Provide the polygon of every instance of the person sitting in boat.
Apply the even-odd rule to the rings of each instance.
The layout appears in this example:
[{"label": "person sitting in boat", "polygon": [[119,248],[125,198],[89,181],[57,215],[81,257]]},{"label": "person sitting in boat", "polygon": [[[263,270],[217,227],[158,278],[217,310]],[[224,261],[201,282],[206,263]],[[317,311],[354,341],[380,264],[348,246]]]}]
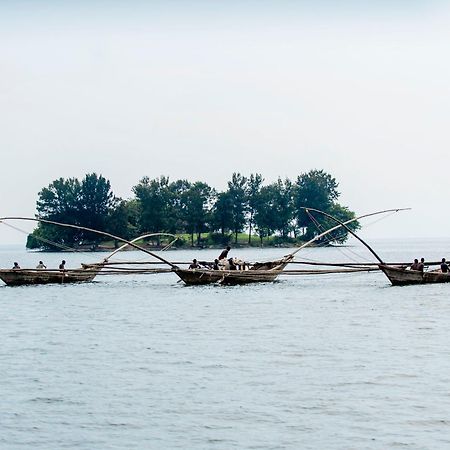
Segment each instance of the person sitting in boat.
[{"label": "person sitting in boat", "polygon": [[227,246],[221,253],[218,258],[219,261],[223,259],[226,259],[229,251],[231,250],[231,247],[229,246]]},{"label": "person sitting in boat", "polygon": [[44,261],[39,261],[39,263],[36,267],[36,269],[46,269],[46,267],[43,262]]},{"label": "person sitting in boat", "polygon": [[233,258],[229,258],[227,261],[226,269],[229,270],[237,270],[237,267],[233,260]]},{"label": "person sitting in boat", "polygon": [[243,260],[237,258],[233,258],[233,262],[237,269],[240,270],[246,270],[246,262]]},{"label": "person sitting in boat", "polygon": [[419,264],[419,263],[418,259],[414,259],[414,260],[413,264],[410,267],[411,270],[418,270]]},{"label": "person sitting in boat", "polygon": [[16,262],[15,261],[12,269],[15,270],[19,270],[21,269],[18,263]]},{"label": "person sitting in boat", "polygon": [[61,270],[65,270],[65,266],[66,262],[65,260],[62,260],[61,264],[59,265],[59,269]]},{"label": "person sitting in boat", "polygon": [[219,267],[219,261],[220,260],[216,259],[215,258],[212,269],[215,270],[220,270]]},{"label": "person sitting in boat", "polygon": [[423,257],[422,257],[419,263],[418,264],[417,270],[423,272],[424,270],[425,265],[425,261]]},{"label": "person sitting in boat", "polygon": [[198,263],[197,259],[193,259],[192,263],[190,264],[189,269],[197,269],[201,268],[200,264]]},{"label": "person sitting in boat", "polygon": [[446,259],[444,258],[442,258],[441,264],[440,268],[441,266],[441,272],[443,273],[447,273],[449,272],[449,268],[446,262]]}]

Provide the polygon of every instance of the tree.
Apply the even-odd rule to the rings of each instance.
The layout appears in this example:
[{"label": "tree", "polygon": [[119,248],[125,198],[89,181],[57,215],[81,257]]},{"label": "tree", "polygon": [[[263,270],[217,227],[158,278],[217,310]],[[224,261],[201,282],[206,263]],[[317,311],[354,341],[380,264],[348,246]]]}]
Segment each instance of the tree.
[{"label": "tree", "polygon": [[50,183],[48,187],[44,188],[38,193],[37,210],[40,216],[49,220],[75,222],[78,218],[80,193],[81,189],[79,181],[75,178],[66,179],[60,178]]},{"label": "tree", "polygon": [[[55,180],[39,192],[36,206],[39,217],[48,220],[91,228],[101,231],[105,231],[109,211],[116,206],[116,200],[111,190],[110,182],[103,177],[93,173],[86,175],[82,182],[75,178],[66,179],[62,178]],[[81,244],[87,240],[96,245],[100,238],[98,234],[86,232],[78,229],[66,228],[44,223],[40,223],[29,239],[27,245],[33,248],[43,248],[52,249],[59,248],[54,243],[70,247]]]},{"label": "tree", "polygon": [[263,244],[263,238],[272,235],[272,227],[273,219],[272,215],[273,209],[273,201],[272,188],[269,186],[263,186],[260,190],[258,197],[258,201],[255,206],[256,206],[254,217],[255,226],[259,236],[261,245]]},{"label": "tree", "polygon": [[269,236],[274,232],[278,232],[283,238],[287,238],[293,226],[293,214],[292,183],[287,179],[283,181],[279,178],[276,182],[261,188],[258,203],[256,204],[255,221],[261,241],[264,236]]},{"label": "tree", "polygon": [[333,177],[322,170],[312,170],[309,172],[298,176],[295,186],[294,194],[295,212],[297,220],[297,225],[304,230],[304,235],[306,239],[312,238],[315,232],[310,218],[302,207],[309,207],[318,209],[323,211],[328,212],[338,198],[340,194],[337,189],[339,185]]},{"label": "tree", "polygon": [[[340,221],[345,222],[356,217],[355,213],[351,211],[346,207],[336,203],[334,203],[326,212]],[[319,242],[324,243],[334,242],[342,245],[348,238],[349,232],[343,227],[341,227],[320,239]],[[314,221],[316,224],[318,233],[329,229],[336,226],[338,223],[330,218],[313,212],[310,213],[314,217]],[[357,231],[360,227],[358,220],[346,225],[353,231]]]},{"label": "tree", "polygon": [[185,215],[186,229],[191,235],[191,244],[193,247],[194,235],[195,232],[197,235],[197,244],[201,243],[200,242],[201,233],[207,231],[207,224],[209,219],[211,202],[212,190],[206,183],[200,182],[196,182],[191,185],[189,189],[185,190],[183,194],[183,203],[185,207]]},{"label": "tree", "polygon": [[271,185],[272,203],[272,211],[271,215],[272,219],[272,228],[277,231],[284,238],[288,237],[288,235],[292,228],[293,212],[293,203],[292,192],[293,190],[291,181],[287,179],[284,181],[279,178],[276,183]]},{"label": "tree", "polygon": [[[118,201],[111,190],[110,182],[100,175],[93,173],[85,176],[81,183],[78,204],[78,217],[79,223],[86,227],[101,231],[105,231],[107,227],[107,223],[110,212],[116,208]],[[83,235],[84,239],[91,241],[96,245],[102,239],[100,235],[95,233],[85,233]]]},{"label": "tree", "polygon": [[157,233],[166,231],[169,228],[170,220],[169,212],[171,211],[170,204],[171,194],[169,188],[169,178],[162,176],[159,178],[151,180],[147,177],[142,178],[138,185],[134,186],[133,190],[139,205],[139,216],[138,225],[140,233],[153,232]]},{"label": "tree", "polygon": [[232,230],[235,236],[235,243],[237,243],[237,234],[243,230],[246,222],[246,212],[247,208],[246,195],[246,190],[247,178],[238,173],[233,173],[231,181],[228,182],[228,191],[231,207],[231,214]]},{"label": "tree", "polygon": [[190,182],[184,179],[169,183],[168,187],[169,191],[169,201],[167,215],[170,220],[168,220],[166,231],[170,233],[177,233],[179,232],[184,233],[187,229],[187,225],[186,220],[187,216],[185,200],[186,202],[186,193],[192,186]]},{"label": "tree", "polygon": [[[110,210],[108,215],[106,231],[112,234],[123,238],[127,240],[131,239],[132,237],[136,235],[137,211],[137,205],[135,200],[119,200],[115,208]],[[119,241],[115,241],[115,247],[118,248]]]},{"label": "tree", "polygon": [[260,174],[251,174],[247,180],[246,191],[248,211],[248,219],[249,233],[248,240],[249,246],[251,243],[252,233],[254,224],[255,216],[260,200],[260,193],[262,184],[264,180]]},{"label": "tree", "polygon": [[[37,211],[40,218],[57,222],[79,225],[79,200],[81,187],[79,181],[75,178],[66,179],[59,178],[42,189],[38,194],[38,199],[36,205]],[[28,248],[42,248],[53,250],[60,248],[56,244],[64,246],[71,247],[82,238],[79,230],[43,223],[39,223],[37,227],[27,241]]]},{"label": "tree", "polygon": [[215,231],[219,230],[224,240],[225,238],[225,234],[232,229],[233,225],[232,208],[232,200],[231,195],[227,192],[221,192],[216,195],[216,199],[213,206],[212,211],[212,229]]}]

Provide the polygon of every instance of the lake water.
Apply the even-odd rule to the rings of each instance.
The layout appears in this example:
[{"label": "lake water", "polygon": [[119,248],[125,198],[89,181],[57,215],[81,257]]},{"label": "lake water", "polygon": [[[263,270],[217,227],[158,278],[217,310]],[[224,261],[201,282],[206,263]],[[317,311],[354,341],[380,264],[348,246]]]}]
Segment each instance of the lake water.
[{"label": "lake water", "polygon": [[[450,285],[392,287],[381,273],[358,274],[286,277],[275,283],[232,287],[221,286],[187,287],[177,281],[175,274],[101,277],[94,283],[62,286],[0,287],[0,390],[0,449],[65,449],[375,449],[398,448],[419,449],[450,448]],[[415,257],[436,260],[450,255],[450,240],[418,241],[376,241],[374,247],[386,261],[408,261]],[[0,267],[11,267],[15,260],[23,267],[34,267],[40,258],[54,268],[65,258],[69,267],[101,259],[101,254],[57,254],[27,253],[22,248],[0,247]],[[343,261],[364,254],[360,247],[310,249],[297,256],[322,261]],[[286,249],[242,249],[232,254],[253,260],[269,259],[288,253]],[[210,259],[217,255],[217,250],[165,252],[171,260]],[[141,254],[129,251],[120,258],[142,258]]]}]

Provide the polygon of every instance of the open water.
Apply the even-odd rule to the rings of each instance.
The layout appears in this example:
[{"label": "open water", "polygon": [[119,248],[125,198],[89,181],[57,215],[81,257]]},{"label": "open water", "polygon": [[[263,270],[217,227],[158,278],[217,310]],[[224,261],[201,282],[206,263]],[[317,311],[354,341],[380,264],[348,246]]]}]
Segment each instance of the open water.
[{"label": "open water", "polygon": [[[9,450],[94,449],[427,449],[450,448],[450,285],[392,287],[380,272],[338,275],[286,277],[275,283],[234,287],[216,286],[186,287],[172,274],[138,276],[100,277],[94,283],[62,286],[0,287],[0,448]],[[408,261],[417,256],[435,260],[450,255],[450,240],[433,241],[377,242],[375,247],[386,261]],[[34,267],[40,258],[54,268],[63,257],[70,267],[100,259],[100,254],[30,254],[19,248],[0,248],[0,267],[10,267],[15,260],[23,267]],[[361,251],[352,248],[309,249],[298,256],[319,260],[345,260]],[[268,259],[288,253],[287,249],[244,249],[233,254],[253,260]],[[211,259],[217,250],[165,252],[167,258],[180,260]],[[128,252],[125,259],[142,258],[136,253]]]}]

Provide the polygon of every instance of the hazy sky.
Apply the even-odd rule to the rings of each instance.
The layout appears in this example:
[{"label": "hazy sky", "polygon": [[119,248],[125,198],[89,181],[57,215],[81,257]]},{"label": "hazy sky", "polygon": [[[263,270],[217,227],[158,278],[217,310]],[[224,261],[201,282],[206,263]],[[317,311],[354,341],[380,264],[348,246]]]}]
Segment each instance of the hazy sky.
[{"label": "hazy sky", "polygon": [[[260,172],[269,183],[279,176],[295,179],[298,174],[316,168],[328,171],[340,182],[341,202],[360,214],[393,207],[412,207],[413,211],[397,215],[364,231],[366,237],[449,236],[450,217],[448,164],[450,147],[450,2],[428,1],[187,1],[68,1],[0,1],[0,106],[1,192],[0,215],[34,215],[38,191],[58,177],[81,177],[93,171],[110,179],[115,195],[130,198],[132,188],[143,175],[202,180],[221,190],[235,170],[244,174]],[[23,236],[0,227],[0,244],[23,241]]]}]

